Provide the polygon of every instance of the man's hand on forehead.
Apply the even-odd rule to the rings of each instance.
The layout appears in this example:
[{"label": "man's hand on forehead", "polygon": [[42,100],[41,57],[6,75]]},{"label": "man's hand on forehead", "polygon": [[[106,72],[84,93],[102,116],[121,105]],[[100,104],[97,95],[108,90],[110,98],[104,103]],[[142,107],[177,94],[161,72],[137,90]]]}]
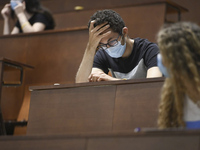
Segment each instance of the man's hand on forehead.
[{"label": "man's hand on forehead", "polygon": [[104,25],[101,27],[103,27],[109,24],[109,22],[108,21],[100,22],[100,20],[101,19],[97,18],[93,21],[95,21],[94,26],[95,27],[99,25]]},{"label": "man's hand on forehead", "polygon": [[106,23],[100,24],[102,26],[97,30],[99,30],[107,25],[109,25],[110,26],[108,22],[104,22]]},{"label": "man's hand on forehead", "polygon": [[[96,20],[93,21],[95,21],[94,26],[95,29],[96,27],[97,31],[100,31],[101,29],[102,32],[109,28],[110,28],[110,26],[108,22],[105,22],[101,24],[95,26]],[[100,32],[100,34],[101,34],[101,33]]]}]

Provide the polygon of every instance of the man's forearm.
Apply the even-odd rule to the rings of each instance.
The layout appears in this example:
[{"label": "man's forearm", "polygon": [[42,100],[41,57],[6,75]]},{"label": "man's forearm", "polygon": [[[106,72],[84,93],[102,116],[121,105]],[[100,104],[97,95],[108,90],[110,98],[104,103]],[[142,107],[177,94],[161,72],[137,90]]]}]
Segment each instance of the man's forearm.
[{"label": "man's forearm", "polygon": [[76,83],[87,82],[89,81],[88,78],[91,73],[92,67],[93,66],[94,56],[96,52],[96,49],[101,39],[107,36],[112,32],[110,31],[108,31],[104,33],[102,33],[110,27],[111,26],[107,25],[106,26],[107,22],[104,23],[95,27],[94,26],[95,20],[94,20],[90,22],[89,33],[89,38],[87,46],[81,63],[77,73],[75,81]]},{"label": "man's forearm", "polygon": [[82,61],[79,67],[78,71],[76,75],[75,82],[78,83],[84,82],[88,82],[88,78],[90,74],[92,69],[93,63],[95,52],[94,50],[89,50],[93,48],[90,48],[87,44],[87,47],[84,54]]}]

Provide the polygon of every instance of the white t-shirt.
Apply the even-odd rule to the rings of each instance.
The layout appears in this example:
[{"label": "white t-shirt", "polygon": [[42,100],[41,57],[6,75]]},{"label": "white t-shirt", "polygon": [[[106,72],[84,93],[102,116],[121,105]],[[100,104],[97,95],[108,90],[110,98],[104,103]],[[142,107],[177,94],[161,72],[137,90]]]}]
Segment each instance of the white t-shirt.
[{"label": "white t-shirt", "polygon": [[195,129],[200,129],[200,107],[198,107],[198,105],[193,102],[187,95],[184,102],[184,117],[183,117],[186,124],[186,128]]}]

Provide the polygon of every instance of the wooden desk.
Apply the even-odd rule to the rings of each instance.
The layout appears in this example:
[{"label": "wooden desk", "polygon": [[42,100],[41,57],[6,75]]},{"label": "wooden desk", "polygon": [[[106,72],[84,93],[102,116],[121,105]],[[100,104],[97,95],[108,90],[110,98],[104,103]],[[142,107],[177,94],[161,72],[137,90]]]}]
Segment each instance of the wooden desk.
[{"label": "wooden desk", "polygon": [[[30,93],[28,89],[29,85],[45,85],[57,83],[74,83],[75,75],[77,71],[82,58],[87,41],[88,32],[86,27],[78,28],[68,29],[56,31],[49,31],[37,33],[27,34],[22,34],[10,36],[0,36],[0,46],[1,44],[0,55],[2,56],[21,63],[26,64],[36,67],[32,70],[26,70],[24,85],[11,90],[11,88],[3,87],[2,104],[2,108],[4,113],[4,117],[8,120],[28,120],[28,116],[30,97]],[[19,101],[11,98],[17,96],[13,93],[18,93],[18,98],[23,100]],[[23,131],[23,134],[27,133]]]},{"label": "wooden desk", "polygon": [[9,36],[0,36],[0,43],[1,47],[0,52],[1,55],[14,60],[24,63],[30,64],[36,68],[32,71],[28,71],[26,75],[26,79],[25,83],[28,84],[40,85],[41,84],[51,84],[56,82],[63,83],[74,83],[75,76],[83,55],[85,48],[87,44],[88,36],[88,31],[86,27],[82,27],[74,28],[69,28],[64,30],[50,31],[46,31],[37,33],[33,33],[21,34]]},{"label": "wooden desk", "polygon": [[[33,68],[32,66],[25,64],[24,64],[14,61],[4,58],[0,58],[0,135],[5,135],[6,133],[5,129],[3,116],[2,113],[2,103],[1,99],[2,93],[2,87],[5,86],[21,86],[23,81],[23,72],[24,68]],[[14,69],[20,70],[20,73],[19,82],[15,83],[6,83],[4,82],[5,66],[8,66]],[[9,109],[9,107],[6,108]]]},{"label": "wooden desk", "polygon": [[[71,28],[75,27],[86,26],[90,17],[95,11],[105,9],[112,9],[116,11],[121,15],[125,22],[127,27],[129,28],[129,37],[135,37],[137,36],[145,38],[155,42],[155,33],[160,27],[160,23],[169,22],[168,15],[174,13],[172,14],[177,14],[177,18],[172,21],[180,21],[182,13],[188,12],[188,10],[180,5],[171,1],[167,0],[133,0],[135,1],[127,0],[103,0],[98,2],[91,0],[78,1],[70,0],[56,0],[58,1],[52,0],[44,0],[40,2],[48,8],[53,12],[53,16],[55,20],[56,24],[56,29],[60,29]],[[0,16],[0,36],[3,32],[3,20]],[[73,10],[75,6],[81,6],[80,5],[84,7],[84,9],[80,11]],[[0,2],[0,10],[3,8],[7,1],[3,2]],[[10,21],[12,28],[15,24],[14,22]]]},{"label": "wooden desk", "polygon": [[137,127],[157,127],[158,106],[160,97],[160,92],[163,82],[163,78],[147,79],[125,81],[111,82],[88,83],[54,86],[46,86],[30,87],[31,91],[31,99],[27,131],[27,135],[40,134],[44,135],[51,134],[60,134],[88,132],[111,132],[128,131],[132,132]]},{"label": "wooden desk", "polygon": [[180,131],[154,132],[128,133],[96,133],[88,134],[54,135],[43,135],[37,136],[39,135],[25,136],[10,136],[0,137],[0,145],[1,149],[6,150],[54,150],[58,149],[61,150],[135,150],[133,149],[140,150],[200,150],[200,130],[195,131]]},{"label": "wooden desk", "polygon": [[[106,0],[98,1],[89,0],[79,1],[67,0],[67,3],[66,0],[60,0],[56,1],[52,0],[47,0],[49,1],[42,0],[41,3],[48,8],[49,8],[54,15],[68,12],[66,13],[71,13],[75,12],[77,13],[89,10],[96,9],[94,10],[109,9],[119,8],[121,7],[134,6],[145,5],[163,3],[168,3],[172,5],[178,9],[180,9],[182,13],[187,11],[187,9],[186,9],[174,2],[174,0],[137,0],[133,1],[127,0],[120,1],[122,0]],[[75,11],[75,6],[82,6],[85,8],[81,11]]]}]

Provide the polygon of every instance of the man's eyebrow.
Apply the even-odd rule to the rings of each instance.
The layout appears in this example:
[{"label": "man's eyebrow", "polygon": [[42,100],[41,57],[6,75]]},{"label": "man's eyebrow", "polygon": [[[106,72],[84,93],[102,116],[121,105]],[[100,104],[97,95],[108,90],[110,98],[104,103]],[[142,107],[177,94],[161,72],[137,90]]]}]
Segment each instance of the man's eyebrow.
[{"label": "man's eyebrow", "polygon": [[[115,40],[114,37],[110,37],[112,38],[109,38],[106,44],[112,40],[112,39]],[[99,44],[105,44],[100,42],[99,42]]]},{"label": "man's eyebrow", "polygon": [[108,42],[112,40],[113,39],[114,41],[115,37],[112,37],[108,39]]}]

